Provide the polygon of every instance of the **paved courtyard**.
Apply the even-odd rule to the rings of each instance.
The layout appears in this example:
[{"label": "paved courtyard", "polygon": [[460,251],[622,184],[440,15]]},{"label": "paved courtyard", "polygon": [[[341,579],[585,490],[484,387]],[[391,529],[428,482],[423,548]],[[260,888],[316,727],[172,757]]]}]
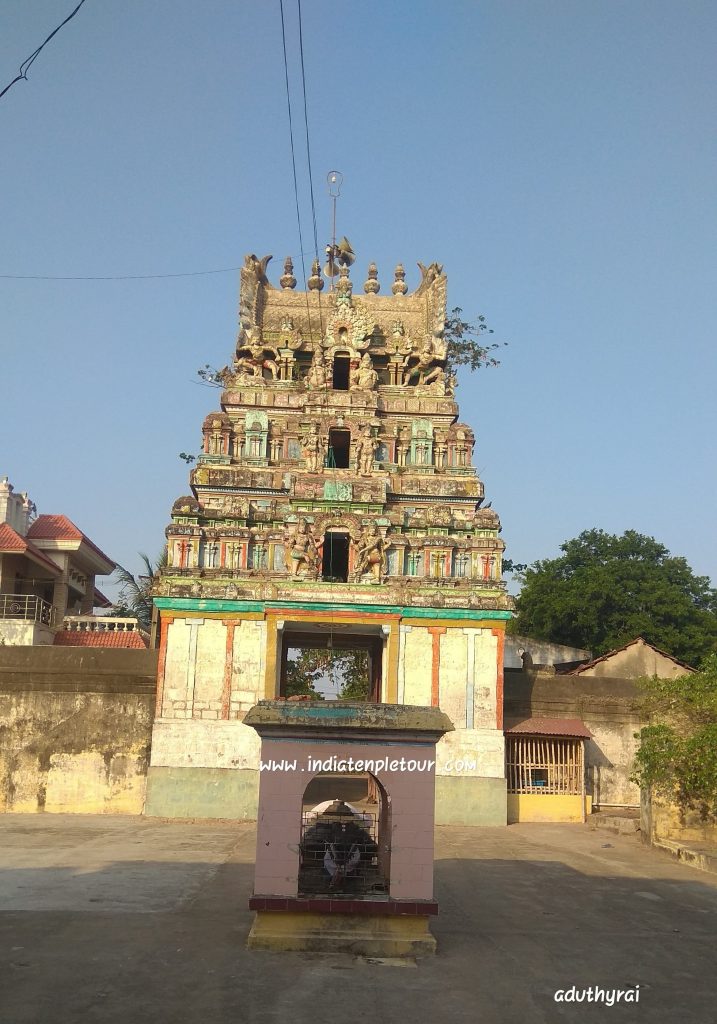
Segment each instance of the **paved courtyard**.
[{"label": "paved courtyard", "polygon": [[[46,815],[0,815],[0,1023],[5,1024],[144,1024],[229,1024],[314,1024],[435,1024],[518,1024],[588,1021],[712,1024],[717,1018],[717,878],[673,862],[666,855],[644,849],[636,838],[589,830],[586,826],[524,825],[500,829],[438,829],[436,876],[441,915],[433,926],[439,943],[438,956],[418,962],[377,964],[349,956],[247,952],[245,942],[252,916],[246,908],[251,887],[255,829],[250,824],[165,822],[131,817]],[[639,1003],[614,1005],[555,1003],[554,992],[571,986],[622,989],[640,985]]]}]

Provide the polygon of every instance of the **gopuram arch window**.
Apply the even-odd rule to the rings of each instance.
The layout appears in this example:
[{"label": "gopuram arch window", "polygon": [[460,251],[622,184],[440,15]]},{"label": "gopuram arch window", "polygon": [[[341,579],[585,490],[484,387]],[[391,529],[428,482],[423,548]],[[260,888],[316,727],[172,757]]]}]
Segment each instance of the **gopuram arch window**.
[{"label": "gopuram arch window", "polygon": [[332,383],[334,390],[349,391],[350,369],[350,358],[348,354],[342,353],[334,355]]},{"label": "gopuram arch window", "polygon": [[348,582],[350,537],[347,531],[328,530],[324,536],[322,566],[322,575],[325,580],[332,580],[336,582]]},{"label": "gopuram arch window", "polygon": [[350,460],[350,448],[351,434],[349,430],[340,428],[331,428],[329,431],[328,446],[326,464],[328,468],[349,468]]}]

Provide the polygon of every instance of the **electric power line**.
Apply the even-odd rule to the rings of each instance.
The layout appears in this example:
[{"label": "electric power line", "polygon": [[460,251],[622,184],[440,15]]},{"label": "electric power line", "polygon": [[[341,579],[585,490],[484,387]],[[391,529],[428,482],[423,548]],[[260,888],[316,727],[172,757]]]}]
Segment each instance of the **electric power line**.
[{"label": "electric power line", "polygon": [[[242,270],[240,266],[215,269],[187,272],[167,273],[160,273],[137,275],[40,275],[0,274],[0,280],[26,280],[49,281],[101,281],[162,279],[201,276],[236,272]],[[300,253],[298,258],[312,254],[313,249]]]},{"label": "electric power line", "polygon": [[74,10],[64,20],[60,25],[55,28],[45,40],[20,66],[18,75],[0,92],[0,99],[4,96],[14,84],[21,80],[27,80],[27,73],[32,65],[48,42],[75,16],[86,0],[80,0]]},{"label": "electric power line", "polygon": [[[293,129],[293,122],[290,92],[284,12],[283,0],[279,0],[281,21],[282,41],[288,116],[294,192],[300,250],[303,255],[304,249],[300,212]],[[305,267],[302,257],[301,265],[306,299],[309,332],[311,335],[311,316]]]},{"label": "electric power line", "polygon": [[303,44],[302,19],[301,8],[301,0],[297,0],[298,6],[299,41],[302,84],[307,157],[313,225],[314,246],[316,259],[318,256],[318,246],[317,227],[314,194],[308,121],[306,87]]},{"label": "electric power line", "polygon": [[11,280],[73,281],[101,281],[161,279],[211,275],[239,271],[241,267],[233,267],[212,270],[176,273],[136,275],[110,275],[76,276],[34,275],[22,275],[0,274],[0,279]]},{"label": "electric power line", "polygon": [[[317,225],[313,183],[307,107],[306,86],[303,43],[301,0],[297,0],[298,10],[299,43],[303,98],[303,103],[305,127],[307,158],[312,215],[315,258],[318,260],[318,246]],[[318,297],[319,312],[321,333],[323,337],[323,317],[321,307],[321,295],[319,290]]]}]

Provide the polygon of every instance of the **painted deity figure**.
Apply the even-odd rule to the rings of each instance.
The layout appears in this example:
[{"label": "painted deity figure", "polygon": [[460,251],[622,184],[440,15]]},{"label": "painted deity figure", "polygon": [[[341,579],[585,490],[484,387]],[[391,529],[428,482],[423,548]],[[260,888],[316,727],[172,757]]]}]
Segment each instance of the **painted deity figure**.
[{"label": "painted deity figure", "polygon": [[302,517],[296,525],[293,531],[287,526],[284,537],[285,565],[288,572],[295,578],[315,575],[318,563],[318,555],[313,536],[309,528],[307,520]]},{"label": "painted deity figure", "polygon": [[311,365],[305,379],[306,386],[308,390],[322,390],[327,387],[328,377],[328,370],[325,360],[323,350],[320,345],[316,345],[313,354]]},{"label": "painted deity figure", "polygon": [[267,353],[278,358],[278,352],[274,347],[264,343],[261,331],[258,327],[251,326],[242,329],[236,366],[238,373],[250,378],[263,379],[263,368],[268,369],[271,375],[271,379],[276,379],[278,374],[277,362],[271,358],[266,358]]},{"label": "painted deity figure", "polygon": [[361,357],[358,367],[352,372],[350,384],[352,390],[374,390],[378,382],[378,375],[373,366],[371,358],[367,351]]},{"label": "painted deity figure", "polygon": [[301,442],[307,470],[314,473],[320,472],[323,464],[324,444],[324,440],[319,431],[317,424],[312,423],[307,434],[302,437]]},{"label": "painted deity figure", "polygon": [[440,397],[447,396],[452,397],[455,390],[455,376],[446,373],[442,368],[438,367],[436,373],[432,375],[433,379],[429,382],[416,385],[416,394],[430,395]]},{"label": "painted deity figure", "polygon": [[434,364],[437,357],[431,340],[427,338],[416,357],[418,362],[406,369],[403,375],[403,385],[409,385],[414,377],[418,377],[418,384],[426,385],[439,378],[443,371],[441,367]]},{"label": "painted deity figure", "polygon": [[386,569],[386,561],[384,541],[377,525],[373,523],[365,529],[359,541],[357,552],[356,576],[360,579],[363,575],[371,574],[374,582],[379,582]]},{"label": "painted deity figure", "polygon": [[357,440],[355,449],[357,470],[361,476],[370,476],[373,469],[374,457],[379,444],[378,440],[371,435],[371,426],[365,425],[360,436]]}]

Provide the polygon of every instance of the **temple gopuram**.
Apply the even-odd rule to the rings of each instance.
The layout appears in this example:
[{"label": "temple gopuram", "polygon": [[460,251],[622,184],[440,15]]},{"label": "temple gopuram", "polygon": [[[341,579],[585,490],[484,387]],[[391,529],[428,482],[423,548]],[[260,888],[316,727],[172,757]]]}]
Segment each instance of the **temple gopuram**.
[{"label": "temple gopuram", "polygon": [[420,266],[421,283],[410,293],[400,264],[388,295],[382,295],[374,263],[359,295],[344,265],[330,291],[315,260],[306,291],[298,290],[290,258],[276,286],[267,277],[268,260],[251,255],[241,271],[238,341],[232,364],[221,371],[220,409],[203,420],[201,453],[190,473],[189,492],[175,501],[167,533],[168,562],[154,588],[160,651],[158,689],[146,808],[148,814],[190,817],[255,817],[258,787],[259,738],[242,720],[257,701],[285,697],[291,652],[312,648],[368,651],[368,702],[440,708],[456,727],[437,743],[436,822],[504,825],[506,817],[502,691],[503,638],[512,603],[502,579],[503,544],[497,512],[484,505],[484,487],[473,466],[474,432],[461,418],[445,356],[446,278],[440,265]]}]

